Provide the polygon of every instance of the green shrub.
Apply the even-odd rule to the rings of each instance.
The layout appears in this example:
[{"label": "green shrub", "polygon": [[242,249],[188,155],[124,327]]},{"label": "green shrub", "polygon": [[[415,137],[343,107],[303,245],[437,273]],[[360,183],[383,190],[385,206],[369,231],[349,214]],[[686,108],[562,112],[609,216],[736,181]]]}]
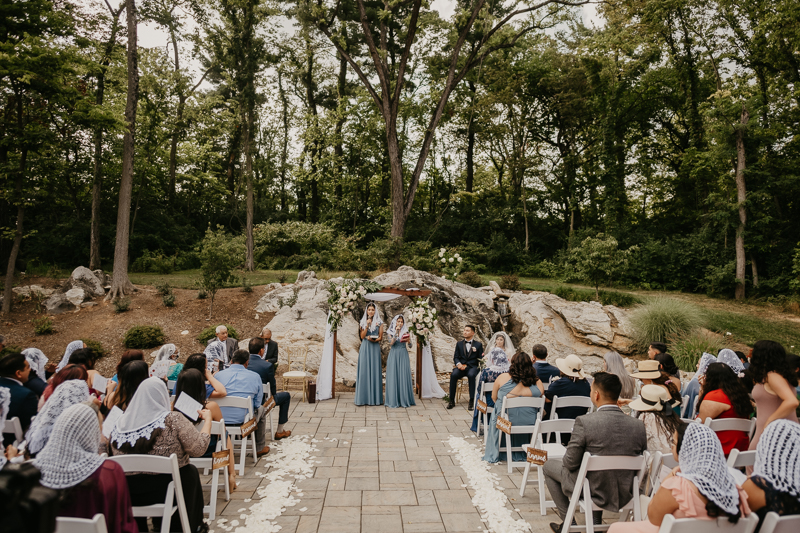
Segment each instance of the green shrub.
[{"label": "green shrub", "polygon": [[142,255],[135,260],[131,265],[130,270],[133,272],[153,272],[163,274],[172,274],[175,270],[175,257],[166,256],[163,251],[151,252],[145,248]]},{"label": "green shrub", "polygon": [[468,285],[472,287],[479,287],[484,286],[484,280],[480,275],[473,271],[468,271],[460,274],[457,279],[458,282]]},{"label": "green shrub", "polygon": [[702,329],[696,329],[686,333],[672,336],[669,341],[669,352],[673,357],[676,363],[681,370],[693,372],[696,370],[696,366],[703,352],[707,352],[715,355],[726,346],[720,336]]},{"label": "green shrub", "polygon": [[278,276],[278,280],[280,284],[286,283],[286,282],[288,278],[288,273],[285,271],[281,271]]},{"label": "green shrub", "polygon": [[174,294],[170,293],[171,294],[167,294],[162,297],[162,301],[165,307],[174,307],[175,305],[175,298]]},{"label": "green shrub", "polygon": [[156,284],[155,287],[158,293],[162,296],[166,296],[172,294],[172,290],[168,282],[164,281]]},{"label": "green shrub", "polygon": [[22,349],[15,345],[6,345],[0,352],[0,359],[1,359],[7,355],[13,353],[20,353]]},{"label": "green shrub", "polygon": [[197,299],[199,299],[203,300],[207,298],[207,294],[205,290],[201,289],[198,292]]},{"label": "green shrub", "polygon": [[34,331],[35,335],[44,335],[51,334],[54,332],[52,320],[48,317],[42,317],[40,318],[32,319],[31,321],[34,327]]},{"label": "green shrub", "polygon": [[657,297],[650,300],[647,304],[631,313],[630,317],[634,332],[634,342],[642,351],[652,342],[668,342],[670,338],[676,338],[689,333],[704,324],[703,316],[698,308],[688,303],[676,299],[665,297]]},{"label": "green shrub", "polygon": [[[600,301],[601,305],[613,305],[619,307],[630,307],[634,305],[642,303],[640,299],[633,295],[614,291],[604,291],[599,291]],[[579,302],[580,301],[586,302],[597,301],[596,293],[591,290],[586,290],[578,289],[566,286],[559,286],[550,291],[545,290],[554,294],[566,300]]]},{"label": "green shrub", "polygon": [[86,348],[90,348],[95,351],[99,358],[105,357],[108,353],[106,349],[101,342],[89,338],[80,339],[86,344]]},{"label": "green shrub", "polygon": [[121,313],[125,312],[129,310],[131,304],[131,300],[127,296],[122,298],[117,298],[112,301],[112,304],[116,313]]},{"label": "green shrub", "polygon": [[253,288],[248,279],[244,276],[242,276],[242,282],[241,291],[245,293],[251,293],[253,292]]},{"label": "green shrub", "polygon": [[522,286],[520,282],[519,277],[515,274],[502,275],[500,283],[501,288],[511,291],[518,291],[522,289]]},{"label": "green shrub", "polygon": [[[209,326],[201,331],[197,338],[198,341],[205,345],[211,338],[215,337],[216,333],[216,329],[217,325]],[[238,334],[236,330],[229,324],[225,324],[228,331],[228,337],[239,339]]]},{"label": "green shrub", "polygon": [[128,348],[144,349],[162,345],[167,341],[162,329],[158,326],[134,326],[125,333],[123,340],[123,345]]}]

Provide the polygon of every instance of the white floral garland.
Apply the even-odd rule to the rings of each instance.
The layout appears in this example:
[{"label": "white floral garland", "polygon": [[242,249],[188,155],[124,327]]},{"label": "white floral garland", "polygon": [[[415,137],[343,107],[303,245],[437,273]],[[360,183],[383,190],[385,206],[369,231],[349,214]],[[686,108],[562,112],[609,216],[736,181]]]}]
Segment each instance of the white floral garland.
[{"label": "white floral garland", "polygon": [[469,444],[464,438],[451,436],[446,442],[454,453],[456,460],[466,474],[470,486],[475,493],[472,499],[472,503],[479,511],[482,518],[486,520],[489,531],[507,533],[522,533],[531,531],[531,525],[524,520],[516,520],[511,516],[511,512],[506,506],[508,499],[504,492],[498,488],[499,484],[499,478],[490,472],[490,465],[483,460],[480,447]]},{"label": "white floral garland", "polygon": [[460,273],[462,265],[463,259],[458,253],[453,253],[453,255],[446,257],[447,250],[444,247],[439,250],[438,258],[443,265],[442,269],[444,278],[455,281]]},{"label": "white floral garland", "polygon": [[429,335],[432,333],[438,314],[435,308],[431,306],[429,300],[420,298],[416,298],[407,309],[405,315],[408,321],[407,325],[410,332],[418,338],[423,340],[423,344],[427,343]]},{"label": "white floral garland", "polygon": [[330,312],[328,320],[330,324],[332,332],[337,331],[340,323],[344,316],[355,308],[357,302],[361,299],[369,292],[374,292],[379,290],[383,287],[376,282],[370,281],[363,281],[348,279],[339,284],[328,282],[326,287],[329,293],[328,303]]}]

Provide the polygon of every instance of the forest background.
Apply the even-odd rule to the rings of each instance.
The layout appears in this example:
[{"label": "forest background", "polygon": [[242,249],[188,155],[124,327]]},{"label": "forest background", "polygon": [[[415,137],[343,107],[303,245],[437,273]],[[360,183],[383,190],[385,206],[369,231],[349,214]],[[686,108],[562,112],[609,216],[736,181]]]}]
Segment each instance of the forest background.
[{"label": "forest background", "polygon": [[[115,271],[115,296],[128,292],[127,270],[167,272],[201,266],[201,244],[228,235],[232,254],[242,269],[321,269],[361,272],[407,264],[423,270],[442,272],[440,247],[463,258],[460,271],[568,279],[587,274],[580,257],[595,253],[608,264],[604,281],[635,288],[679,290],[737,297],[792,298],[800,288],[800,109],[800,4],[791,0],[610,0],[596,5],[599,24],[585,25],[580,1],[504,2],[457,0],[446,17],[421,0],[374,1],[246,0],[0,0],[0,225],[3,229],[0,256],[8,261],[6,292],[14,272],[83,265]],[[141,48],[133,38],[138,24],[156,25],[169,37],[165,47]],[[607,261],[618,249],[626,261]]]}]

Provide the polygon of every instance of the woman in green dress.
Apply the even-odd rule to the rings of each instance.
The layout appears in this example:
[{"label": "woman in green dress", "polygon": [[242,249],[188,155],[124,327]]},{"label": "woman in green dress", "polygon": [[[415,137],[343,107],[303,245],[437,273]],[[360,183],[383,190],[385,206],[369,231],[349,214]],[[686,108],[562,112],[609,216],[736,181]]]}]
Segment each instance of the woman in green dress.
[{"label": "woman in green dress", "polygon": [[366,307],[364,314],[360,322],[360,337],[362,341],[359,352],[355,396],[354,404],[359,405],[383,405],[383,388],[381,350],[380,344],[384,330],[384,325],[375,303],[370,302]]},{"label": "woman in green dress", "polygon": [[411,375],[409,355],[406,344],[411,339],[402,314],[401,314],[394,317],[389,328],[391,347],[387,360],[386,373],[386,394],[385,403],[387,407],[407,407],[415,405],[414,392]]}]

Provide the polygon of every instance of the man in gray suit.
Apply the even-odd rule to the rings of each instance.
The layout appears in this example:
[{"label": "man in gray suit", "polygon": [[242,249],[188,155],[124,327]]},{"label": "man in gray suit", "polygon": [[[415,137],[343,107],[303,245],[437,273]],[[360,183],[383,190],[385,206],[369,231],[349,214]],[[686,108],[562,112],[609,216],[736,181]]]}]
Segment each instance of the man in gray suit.
[{"label": "man in gray suit", "polygon": [[[594,375],[594,381],[591,387],[590,397],[597,411],[576,418],[573,431],[563,459],[548,459],[543,468],[545,482],[563,521],[568,509],[570,498],[574,490],[582,490],[575,483],[585,452],[595,455],[606,456],[618,455],[625,456],[642,455],[647,446],[647,437],[643,422],[624,414],[617,404],[621,389],[621,382],[615,374],[600,372]],[[609,470],[587,473],[594,504],[602,509],[617,512],[632,499],[634,472]],[[593,517],[595,525],[601,523],[603,511],[595,511]],[[551,530],[560,532],[563,524],[550,523]]]},{"label": "man in gray suit", "polygon": [[215,337],[208,341],[207,345],[210,345],[214,342],[220,342],[225,346],[224,360],[220,361],[220,371],[229,366],[233,354],[238,348],[238,343],[237,339],[228,337],[228,331],[226,325],[218,325],[215,330]]}]

